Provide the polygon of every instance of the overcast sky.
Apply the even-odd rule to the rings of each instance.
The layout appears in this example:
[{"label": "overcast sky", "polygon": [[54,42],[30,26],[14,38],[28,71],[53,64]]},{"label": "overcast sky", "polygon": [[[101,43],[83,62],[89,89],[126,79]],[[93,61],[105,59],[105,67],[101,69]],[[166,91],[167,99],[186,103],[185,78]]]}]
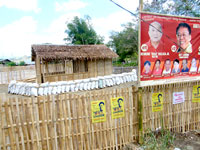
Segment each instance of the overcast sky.
[{"label": "overcast sky", "polygon": [[[0,0],[0,19],[1,17],[0,26],[0,58],[5,58],[20,57],[25,55],[30,56],[31,54],[31,45],[34,44],[48,43],[57,44],[64,44],[63,38],[67,36],[64,32],[66,28],[66,22],[68,22],[76,16],[82,18],[86,15],[90,16],[92,20],[93,27],[98,34],[105,37],[105,41],[109,41],[109,36],[111,31],[119,31],[122,29],[121,25],[125,23],[129,22],[134,18],[130,14],[121,9],[115,5],[109,0]],[[113,0],[133,12],[135,12],[138,6],[139,0]]]}]

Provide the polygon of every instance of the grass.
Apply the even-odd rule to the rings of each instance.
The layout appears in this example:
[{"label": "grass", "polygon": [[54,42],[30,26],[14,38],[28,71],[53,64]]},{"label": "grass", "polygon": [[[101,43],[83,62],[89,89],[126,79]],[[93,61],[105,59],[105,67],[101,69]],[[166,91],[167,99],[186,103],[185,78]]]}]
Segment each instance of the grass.
[{"label": "grass", "polygon": [[144,143],[142,144],[142,148],[145,150],[167,150],[171,147],[172,147],[173,144],[175,139],[175,135],[173,134],[169,131],[162,128],[163,129],[161,129],[157,131],[151,131],[150,129],[144,134],[143,139]]}]

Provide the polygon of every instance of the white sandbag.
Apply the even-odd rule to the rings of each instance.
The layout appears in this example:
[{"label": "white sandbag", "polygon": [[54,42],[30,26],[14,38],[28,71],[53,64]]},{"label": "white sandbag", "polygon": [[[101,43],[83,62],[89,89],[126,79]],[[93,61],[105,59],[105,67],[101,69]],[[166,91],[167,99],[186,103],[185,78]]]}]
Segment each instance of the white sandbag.
[{"label": "white sandbag", "polygon": [[65,86],[65,91],[68,92],[70,91],[70,83],[67,83]]},{"label": "white sandbag", "polygon": [[48,87],[48,90],[47,94],[50,95],[52,94],[54,83],[53,86],[51,82]]},{"label": "white sandbag", "polygon": [[75,82],[75,91],[79,91],[80,89],[80,85],[82,81],[83,80],[77,80],[73,81]]},{"label": "white sandbag", "polygon": [[87,90],[91,90],[92,84],[92,82],[90,80],[87,85]]},{"label": "white sandbag", "polygon": [[84,90],[84,84],[83,79],[81,83],[80,82],[79,90],[82,90],[80,91]]},{"label": "white sandbag", "polygon": [[97,78],[91,78],[91,89],[95,89],[96,88],[96,84]]},{"label": "white sandbag", "polygon": [[32,84],[33,83],[26,83],[25,91],[25,95],[30,96],[31,92],[30,92]]},{"label": "white sandbag", "polygon": [[37,83],[33,83],[31,86],[31,90],[30,95],[33,96],[38,96],[38,89],[39,85]]},{"label": "white sandbag", "polygon": [[15,88],[16,82],[16,80],[13,80],[9,83],[8,88],[8,93],[12,93],[13,92],[13,88]]},{"label": "white sandbag", "polygon": [[43,92],[44,95],[48,95],[49,85],[48,81],[47,83],[46,81],[43,85],[43,89],[44,87]]},{"label": "white sandbag", "polygon": [[106,86],[110,86],[109,76],[104,76],[105,86],[106,88]]},{"label": "white sandbag", "polygon": [[88,90],[88,84],[90,80],[88,79],[83,79],[84,87],[83,88],[84,90]]},{"label": "white sandbag", "polygon": [[41,96],[44,94],[44,88],[40,86],[38,90],[38,95]]},{"label": "white sandbag", "polygon": [[100,76],[96,78],[98,78],[98,88],[103,88],[103,80],[104,78]]},{"label": "white sandbag", "polygon": [[53,82],[52,85],[53,89],[52,90],[52,94],[55,94],[53,95],[57,94],[57,82]]},{"label": "white sandbag", "polygon": [[72,82],[70,84],[70,91],[73,92],[75,91],[75,84],[76,83]]},{"label": "white sandbag", "polygon": [[62,82],[61,81],[57,82],[57,86],[56,84],[57,88],[57,94],[60,94],[62,91]]},{"label": "white sandbag", "polygon": [[65,93],[66,91],[66,89],[67,81],[62,81],[61,83],[62,93]]}]

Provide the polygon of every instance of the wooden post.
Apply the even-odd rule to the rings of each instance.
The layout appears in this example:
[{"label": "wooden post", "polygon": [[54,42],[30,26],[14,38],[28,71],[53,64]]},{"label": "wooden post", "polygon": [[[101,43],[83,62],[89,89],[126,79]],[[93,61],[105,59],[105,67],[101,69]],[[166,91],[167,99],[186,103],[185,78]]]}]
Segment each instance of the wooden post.
[{"label": "wooden post", "polygon": [[143,0],[139,0],[139,10],[142,11],[143,9]]},{"label": "wooden post", "polygon": [[[140,40],[141,36],[140,38],[141,28],[141,21],[139,18],[139,24],[138,37],[138,67],[139,65],[138,70],[138,80],[140,85],[140,74],[141,70],[140,65],[141,67],[140,54],[140,48],[141,42],[140,44],[141,41]],[[139,0],[139,11],[140,9],[139,13],[139,17],[140,19],[141,18],[141,14],[140,13],[143,9],[143,0]]]},{"label": "wooden post", "polygon": [[138,143],[141,144],[143,144],[143,110],[142,95],[142,90],[141,86],[138,90],[137,98],[138,102],[138,122],[139,126],[138,124],[138,130],[139,134],[137,135],[139,135],[138,139]]},{"label": "wooden post", "polygon": [[35,62],[36,70],[36,76],[37,82],[39,85],[42,81],[41,76],[41,68],[40,64],[41,66],[40,61],[40,59],[37,55],[36,60],[36,64]]}]

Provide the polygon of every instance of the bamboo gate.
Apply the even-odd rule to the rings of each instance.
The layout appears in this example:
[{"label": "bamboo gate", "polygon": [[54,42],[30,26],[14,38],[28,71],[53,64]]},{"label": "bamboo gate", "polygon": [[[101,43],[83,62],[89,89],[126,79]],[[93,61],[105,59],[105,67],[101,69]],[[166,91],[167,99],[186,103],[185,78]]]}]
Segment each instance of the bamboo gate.
[{"label": "bamboo gate", "polygon": [[[178,132],[186,132],[192,130],[200,129],[200,103],[192,103],[192,86],[200,84],[199,82],[186,82],[184,83],[176,83],[164,85],[159,85],[143,87],[138,87],[133,84],[124,84],[120,86],[85,92],[76,92],[57,95],[34,97],[27,97],[11,95],[7,96],[1,96],[0,105],[0,145],[1,149],[82,149],[121,149],[126,144],[140,139],[141,135],[148,129],[156,130],[163,125],[167,129]],[[91,102],[97,100],[105,100],[106,104],[106,122],[92,123],[91,114]],[[113,97],[118,97],[120,96],[124,97],[124,104],[125,116],[117,119],[112,119],[111,114],[111,108],[110,99]],[[163,107],[163,111],[159,112],[152,112],[151,94],[157,92],[163,92],[163,98],[164,102]],[[179,91],[184,91],[185,95],[185,102],[180,104],[172,104],[173,92],[177,92]]]}]

